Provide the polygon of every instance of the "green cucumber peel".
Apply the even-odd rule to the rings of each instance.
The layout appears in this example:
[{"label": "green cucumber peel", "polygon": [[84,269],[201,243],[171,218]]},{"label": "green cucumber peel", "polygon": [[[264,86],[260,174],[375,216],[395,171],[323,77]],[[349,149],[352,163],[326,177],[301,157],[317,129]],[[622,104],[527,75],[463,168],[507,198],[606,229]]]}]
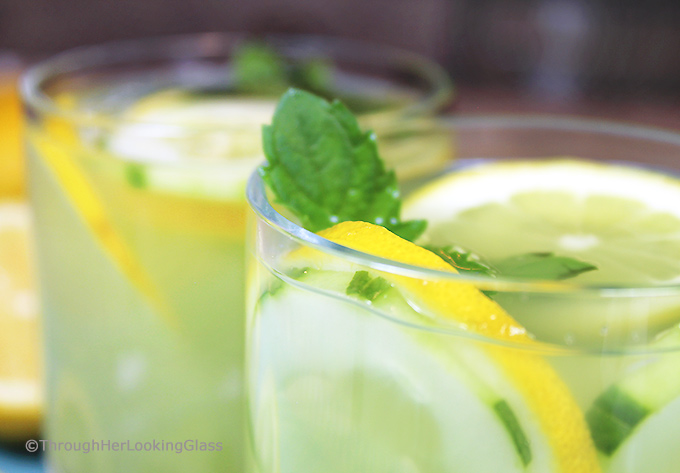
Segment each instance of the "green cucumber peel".
[{"label": "green cucumber peel", "polygon": [[680,396],[680,378],[678,374],[678,355],[669,350],[676,350],[680,343],[680,331],[677,327],[670,330],[653,345],[654,349],[663,350],[652,357],[643,365],[603,391],[594,401],[586,413],[586,419],[590,427],[593,439],[598,449],[605,454],[611,456],[629,436],[634,435],[634,430],[650,416],[662,410]]},{"label": "green cucumber peel", "polygon": [[510,436],[521,459],[524,466],[528,466],[532,459],[532,454],[530,445],[528,439],[521,426],[514,412],[505,400],[500,400],[494,404],[493,409],[496,414],[504,425]]},{"label": "green cucumber peel", "polygon": [[599,396],[586,413],[586,420],[590,428],[592,437],[597,449],[610,457],[633,431],[638,424],[649,415],[650,411],[625,392],[616,386],[612,386]]}]

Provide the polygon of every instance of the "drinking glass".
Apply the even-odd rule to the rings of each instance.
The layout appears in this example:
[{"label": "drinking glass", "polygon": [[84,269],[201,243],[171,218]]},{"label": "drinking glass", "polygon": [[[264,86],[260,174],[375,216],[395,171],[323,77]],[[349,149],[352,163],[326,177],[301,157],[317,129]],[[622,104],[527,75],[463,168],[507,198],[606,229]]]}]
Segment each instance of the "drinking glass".
[{"label": "drinking glass", "polygon": [[[333,233],[335,240],[303,229],[271,200],[258,173],[251,177],[246,191],[253,212],[250,225],[246,355],[250,470],[257,473],[442,472],[551,472],[672,473],[680,462],[680,286],[675,278],[662,283],[624,283],[621,275],[636,276],[623,266],[612,273],[614,284],[597,283],[584,274],[582,279],[552,280],[499,275],[493,278],[469,271],[457,273],[430,265],[432,259],[374,229],[372,235],[355,222]],[[514,167],[521,160],[530,172],[548,157],[577,171],[557,175],[552,179],[574,179],[570,189],[620,193],[621,200],[594,199],[591,205],[634,205],[625,196],[639,195],[639,189],[620,187],[618,170],[635,180],[652,168],[661,173],[658,187],[674,186],[680,172],[680,134],[642,127],[564,117],[521,116],[473,117],[450,118],[444,122],[458,160],[444,172],[402,184],[407,203],[428,188],[433,193],[445,183],[475,175],[488,186],[470,184],[442,209],[481,200],[510,185],[520,192],[540,187],[543,199],[523,200],[524,209],[542,209],[547,220],[559,214],[568,199],[545,183],[528,180],[510,182],[500,174],[488,182],[483,180],[485,165]],[[484,234],[458,234],[469,248],[484,240],[507,252],[524,242],[508,236],[511,221],[500,217],[498,202],[486,210],[499,217]],[[676,236],[679,228],[661,225],[672,211],[665,210],[651,218],[636,217],[636,229]],[[605,163],[599,182],[587,183],[580,170],[597,170]],[[617,213],[608,211],[590,223],[593,228],[613,222]],[[666,241],[658,249],[680,261],[678,246]],[[525,241],[532,241],[538,229],[526,227]],[[659,193],[659,208],[672,209],[672,205]],[[575,156],[594,162],[574,165]],[[449,177],[433,187],[426,186],[445,175]],[[659,257],[639,254],[660,265]],[[424,216],[407,212],[410,219]]]},{"label": "drinking glass", "polygon": [[[235,82],[234,56],[249,38],[236,34],[202,34],[193,36],[142,40],[83,48],[62,54],[32,68],[23,79],[23,93],[29,120],[27,138],[31,197],[35,215],[41,293],[45,323],[48,403],[44,437],[53,442],[70,442],[81,450],[51,448],[47,463],[54,472],[243,471],[243,384],[245,180],[261,158],[260,125],[268,121],[277,97],[240,90]],[[285,61],[327,61],[330,93],[350,97],[365,119],[379,125],[432,114],[449,102],[451,87],[440,67],[416,55],[377,45],[320,37],[272,36],[258,40],[274,47]]]}]

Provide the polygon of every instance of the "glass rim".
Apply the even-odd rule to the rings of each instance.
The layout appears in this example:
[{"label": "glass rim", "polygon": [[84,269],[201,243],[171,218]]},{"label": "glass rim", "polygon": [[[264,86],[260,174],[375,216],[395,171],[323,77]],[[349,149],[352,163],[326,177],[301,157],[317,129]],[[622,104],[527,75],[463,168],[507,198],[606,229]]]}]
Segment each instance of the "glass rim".
[{"label": "glass rim", "polygon": [[[57,117],[71,122],[105,126],[112,124],[128,123],[145,124],[175,129],[179,126],[145,120],[115,117],[61,106],[43,91],[41,87],[44,82],[52,78],[107,66],[122,65],[148,60],[160,60],[175,61],[204,57],[216,57],[229,51],[230,43],[247,40],[251,37],[265,41],[288,43],[295,46],[295,42],[316,45],[322,51],[344,51],[359,50],[363,53],[377,55],[395,65],[410,68],[427,84],[427,91],[416,101],[399,110],[401,116],[418,116],[444,107],[454,97],[454,86],[445,70],[436,62],[420,54],[383,43],[357,40],[328,35],[298,34],[269,34],[254,36],[244,32],[211,32],[157,36],[147,38],[112,41],[69,49],[36,63],[21,74],[19,81],[20,94],[24,104],[43,114]],[[199,126],[190,128],[204,129],[203,124]]]},{"label": "glass rim", "polygon": [[[431,269],[399,262],[360,251],[328,240],[300,226],[276,211],[269,201],[264,184],[257,168],[251,175],[246,186],[246,198],[255,214],[273,229],[302,245],[384,272],[421,279],[433,279],[474,284],[498,290],[518,292],[574,294],[624,298],[659,296],[677,296],[680,292],[680,283],[656,285],[603,285],[575,283],[571,280],[555,281],[499,277],[491,279],[484,277]],[[569,115],[517,114],[442,116],[436,123],[445,130],[458,129],[480,129],[484,126],[523,130],[533,129],[546,129],[576,132],[584,132],[650,140],[678,146],[680,152],[680,132],[649,126]]]}]

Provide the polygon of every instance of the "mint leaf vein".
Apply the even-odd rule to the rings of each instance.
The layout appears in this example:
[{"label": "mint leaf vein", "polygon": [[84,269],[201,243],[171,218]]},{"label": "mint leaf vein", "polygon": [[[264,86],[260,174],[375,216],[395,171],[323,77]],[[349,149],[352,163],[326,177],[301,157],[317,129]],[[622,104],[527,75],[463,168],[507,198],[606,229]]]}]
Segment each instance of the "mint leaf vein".
[{"label": "mint leaf vein", "polygon": [[355,295],[369,301],[374,301],[381,295],[391,288],[391,284],[385,279],[381,277],[372,278],[367,271],[357,271],[350,282],[346,290],[346,295]]},{"label": "mint leaf vein", "polygon": [[493,263],[487,262],[478,255],[472,252],[457,246],[449,245],[441,247],[430,246],[426,248],[439,256],[457,270],[462,273],[471,273],[488,277],[505,277],[550,280],[560,280],[575,277],[583,273],[597,269],[595,265],[570,257],[556,255],[550,252],[529,253],[512,256]]},{"label": "mint leaf vein", "polygon": [[290,209],[300,220],[302,226],[311,231],[317,232],[344,221],[364,221],[383,226],[405,239],[413,241],[425,230],[426,222],[422,220],[404,222],[400,220],[401,199],[394,172],[386,170],[378,154],[376,138],[371,131],[362,131],[352,113],[339,101],[330,102],[307,92],[290,88],[280,100],[271,124],[263,127],[263,142],[267,164],[259,169],[263,179],[276,195],[278,201]]},{"label": "mint leaf vein", "polygon": [[530,253],[509,257],[499,262],[495,265],[502,275],[520,278],[543,279],[550,280],[560,280],[575,277],[583,273],[597,269],[597,267],[589,263],[570,257],[556,255],[550,252],[541,252],[537,253]]}]

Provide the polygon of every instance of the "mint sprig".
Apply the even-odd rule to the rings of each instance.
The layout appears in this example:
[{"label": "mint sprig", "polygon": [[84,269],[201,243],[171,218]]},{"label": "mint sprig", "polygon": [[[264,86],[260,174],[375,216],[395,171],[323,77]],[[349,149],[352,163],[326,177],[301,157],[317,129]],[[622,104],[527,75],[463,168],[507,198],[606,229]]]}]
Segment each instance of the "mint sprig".
[{"label": "mint sprig", "polygon": [[467,273],[474,273],[482,276],[495,277],[500,273],[497,269],[486,262],[478,255],[455,245],[448,245],[443,247],[425,246],[425,248],[436,254],[445,261],[460,272]]},{"label": "mint sprig", "polygon": [[288,80],[285,61],[274,49],[267,45],[255,42],[248,42],[235,51],[232,61],[235,86],[242,92],[257,94],[281,94],[288,86]]},{"label": "mint sprig", "polygon": [[235,51],[232,61],[235,87],[241,92],[262,95],[277,95],[284,92],[290,87],[297,87],[324,95],[328,94],[333,76],[332,64],[328,60],[318,58],[295,60],[288,59],[282,55],[273,47],[265,43],[253,41],[244,44]]},{"label": "mint sprig", "polygon": [[[425,220],[400,221],[401,199],[394,172],[386,170],[378,154],[375,134],[369,131],[362,131],[352,113],[339,101],[329,102],[308,92],[290,88],[281,98],[270,125],[263,126],[263,143],[267,164],[259,168],[259,172],[278,200],[298,217],[302,226],[315,233],[344,221],[364,221],[383,226],[406,240],[415,241],[423,232],[427,224]],[[569,257],[546,253],[530,253],[513,256],[499,261],[488,262],[479,256],[458,246],[427,247],[460,272],[475,273],[482,276],[558,280],[572,277],[597,269],[594,265]],[[358,279],[351,285],[353,293],[364,296],[382,285],[368,280],[366,275],[357,274]]]},{"label": "mint sprig", "polygon": [[596,270],[596,266],[571,257],[557,255],[549,252],[526,253],[512,256],[498,261],[488,262],[476,254],[457,246],[435,247],[425,247],[439,256],[445,261],[462,273],[470,273],[493,278],[500,277],[521,278],[540,280],[561,280],[575,277],[586,272]]},{"label": "mint sprig", "polygon": [[355,295],[369,301],[374,301],[391,288],[390,283],[385,279],[379,276],[377,277],[371,277],[367,271],[357,271],[350,282],[346,290],[346,295]]},{"label": "mint sprig", "polygon": [[426,225],[425,220],[400,221],[401,199],[394,172],[386,170],[378,154],[375,134],[362,131],[352,113],[338,101],[331,103],[310,93],[290,88],[280,100],[270,125],[263,127],[263,143],[267,164],[260,168],[260,173],[279,201],[295,214],[306,229],[317,232],[343,221],[357,220],[381,225],[411,242],[423,233]]},{"label": "mint sprig", "polygon": [[512,277],[551,280],[561,280],[575,277],[583,273],[598,269],[595,265],[570,257],[557,255],[550,252],[538,252],[517,255],[505,259],[494,264],[501,275]]}]

